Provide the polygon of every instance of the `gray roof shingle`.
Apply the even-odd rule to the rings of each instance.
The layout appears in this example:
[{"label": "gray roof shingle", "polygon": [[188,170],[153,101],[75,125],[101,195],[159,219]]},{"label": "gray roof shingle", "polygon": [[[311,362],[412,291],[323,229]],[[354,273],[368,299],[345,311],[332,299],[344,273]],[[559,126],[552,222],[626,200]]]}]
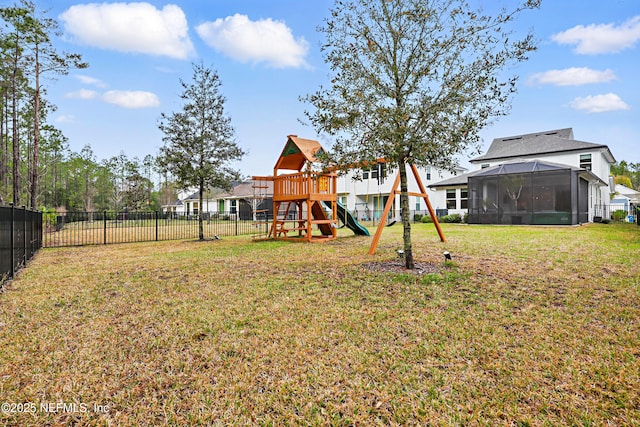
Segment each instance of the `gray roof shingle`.
[{"label": "gray roof shingle", "polygon": [[522,157],[529,157],[539,155],[572,151],[589,150],[604,148],[608,151],[608,147],[606,145],[574,140],[572,128],[554,130],[499,138],[494,139],[491,145],[485,154],[469,161],[475,163],[489,160],[510,159]]}]

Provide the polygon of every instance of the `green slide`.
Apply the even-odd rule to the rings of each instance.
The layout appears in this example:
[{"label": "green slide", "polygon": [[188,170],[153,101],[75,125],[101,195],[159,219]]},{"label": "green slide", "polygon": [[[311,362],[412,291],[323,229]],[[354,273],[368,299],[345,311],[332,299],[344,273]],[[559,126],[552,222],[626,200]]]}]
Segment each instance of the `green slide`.
[{"label": "green slide", "polygon": [[[336,205],[337,205],[338,217],[345,225],[357,235],[370,236],[368,229],[361,225],[356,219],[346,208],[343,204],[338,201],[337,200]],[[330,206],[329,204],[325,203],[326,205]]]}]

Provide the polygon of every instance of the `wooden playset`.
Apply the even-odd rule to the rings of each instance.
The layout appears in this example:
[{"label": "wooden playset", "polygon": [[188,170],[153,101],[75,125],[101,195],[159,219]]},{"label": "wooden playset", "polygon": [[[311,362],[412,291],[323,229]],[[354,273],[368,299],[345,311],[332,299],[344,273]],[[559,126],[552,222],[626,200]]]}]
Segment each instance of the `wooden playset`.
[{"label": "wooden playset", "polygon": [[[263,219],[256,226],[265,228],[265,234],[253,236],[259,238],[316,242],[332,240],[337,237],[338,218],[356,234],[369,236],[368,230],[359,223],[337,199],[337,173],[331,170],[313,170],[314,162],[317,166],[317,156],[323,149],[318,141],[300,138],[295,135],[289,135],[284,148],[274,167],[274,176],[253,176],[254,190],[262,193],[264,198],[273,197],[273,211],[266,209],[255,212],[255,216]],[[444,243],[445,239],[416,167],[411,165],[411,169],[420,191],[419,193],[412,192],[408,195],[423,197],[440,238]],[[387,218],[395,197],[399,192],[400,175],[398,173],[381,218]],[[380,221],[368,253],[374,254],[385,224]]]},{"label": "wooden playset", "polygon": [[317,161],[316,155],[321,152],[322,147],[318,141],[300,138],[295,135],[289,135],[284,148],[274,167],[274,176],[253,176],[254,188],[270,187],[272,181],[273,195],[273,218],[267,238],[313,242],[325,241],[335,239],[338,220],[337,211],[336,172],[313,171],[312,167]]}]

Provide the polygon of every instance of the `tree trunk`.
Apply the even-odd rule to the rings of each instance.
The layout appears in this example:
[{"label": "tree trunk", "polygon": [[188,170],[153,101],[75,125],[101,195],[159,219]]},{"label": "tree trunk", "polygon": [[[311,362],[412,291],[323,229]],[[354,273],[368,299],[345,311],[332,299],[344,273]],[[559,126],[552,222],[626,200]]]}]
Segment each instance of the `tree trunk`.
[{"label": "tree trunk", "polygon": [[39,65],[38,45],[36,41],[35,50],[35,89],[34,112],[34,138],[32,166],[31,187],[31,208],[35,210],[37,207],[37,193],[39,173],[38,174],[39,152],[39,121],[40,99],[39,72],[40,74]]},{"label": "tree trunk", "polygon": [[17,103],[18,66],[18,37],[16,34],[16,49],[13,67],[12,82],[12,146],[13,161],[12,166],[13,204],[18,207],[20,203],[20,175],[19,171],[20,167],[20,154],[18,128],[18,107]]},{"label": "tree trunk", "polygon": [[[409,269],[413,269],[415,268],[412,250],[411,233],[410,212],[408,190],[408,184],[406,166],[405,162],[401,161],[399,165],[400,185],[401,194],[400,192],[401,215],[403,226],[403,241],[404,243],[403,248],[404,252],[405,268]],[[389,197],[395,197],[392,193]]]},{"label": "tree trunk", "polygon": [[202,241],[204,240],[203,221],[202,207],[203,203],[204,188],[204,184],[202,180],[200,180],[199,189],[199,203],[198,210],[199,232],[199,240]]}]

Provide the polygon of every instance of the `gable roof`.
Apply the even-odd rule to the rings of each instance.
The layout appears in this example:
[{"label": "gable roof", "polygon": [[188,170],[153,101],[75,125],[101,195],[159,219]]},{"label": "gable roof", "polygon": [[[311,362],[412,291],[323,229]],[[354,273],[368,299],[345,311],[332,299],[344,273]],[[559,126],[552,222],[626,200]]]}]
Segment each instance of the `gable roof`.
[{"label": "gable roof", "polygon": [[452,187],[465,186],[468,184],[468,177],[474,176],[483,171],[484,170],[477,170],[462,174],[428,185],[427,187],[432,188]]},{"label": "gable roof", "polygon": [[274,170],[292,170],[301,171],[307,162],[313,162],[317,161],[315,155],[323,150],[321,145],[318,141],[296,137],[298,135],[289,135],[284,148],[274,167]]},{"label": "gable roof", "polygon": [[630,199],[635,202],[636,202],[640,201],[640,191],[635,190],[631,188],[625,186],[621,184],[616,184],[615,187],[615,193],[626,197]]},{"label": "gable roof", "polygon": [[469,161],[475,163],[491,160],[498,160],[528,157],[547,154],[589,150],[604,150],[607,157],[613,163],[615,160],[607,145],[574,140],[572,128],[567,128],[542,132],[497,138],[493,140],[489,148],[485,154]]}]

